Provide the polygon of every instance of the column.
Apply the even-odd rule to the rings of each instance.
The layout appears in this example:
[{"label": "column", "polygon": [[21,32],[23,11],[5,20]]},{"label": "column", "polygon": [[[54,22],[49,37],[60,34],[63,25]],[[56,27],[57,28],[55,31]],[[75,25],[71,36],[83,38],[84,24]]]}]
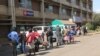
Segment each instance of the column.
[{"label": "column", "polygon": [[42,21],[42,25],[45,26],[45,19],[44,8],[44,0],[42,0],[41,5],[41,11]]},{"label": "column", "polygon": [[62,5],[61,0],[59,0],[60,4],[59,11],[59,19],[62,19]]},{"label": "column", "polygon": [[9,0],[8,2],[9,8],[9,12],[11,15],[12,23],[12,27],[16,27],[16,22],[15,9],[15,0]]},{"label": "column", "polygon": [[80,0],[80,4],[81,10],[80,8],[81,13],[80,11],[80,16],[83,22],[82,11],[82,0]]}]

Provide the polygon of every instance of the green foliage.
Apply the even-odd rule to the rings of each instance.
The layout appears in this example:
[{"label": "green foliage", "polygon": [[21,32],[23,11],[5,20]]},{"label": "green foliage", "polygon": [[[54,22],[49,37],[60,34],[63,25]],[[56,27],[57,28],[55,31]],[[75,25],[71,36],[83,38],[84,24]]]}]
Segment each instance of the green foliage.
[{"label": "green foliage", "polygon": [[94,13],[93,16],[93,22],[96,26],[100,26],[100,14],[98,13]]},{"label": "green foliage", "polygon": [[95,30],[96,28],[96,26],[92,23],[86,23],[86,27],[87,26],[89,30]]},{"label": "green foliage", "polygon": [[99,28],[96,26],[100,26],[100,14],[98,13],[93,13],[93,21],[90,23],[86,23],[86,27],[87,26],[89,30],[95,30]]},{"label": "green foliage", "polygon": [[97,27],[96,31],[100,31],[100,26],[97,26]]}]

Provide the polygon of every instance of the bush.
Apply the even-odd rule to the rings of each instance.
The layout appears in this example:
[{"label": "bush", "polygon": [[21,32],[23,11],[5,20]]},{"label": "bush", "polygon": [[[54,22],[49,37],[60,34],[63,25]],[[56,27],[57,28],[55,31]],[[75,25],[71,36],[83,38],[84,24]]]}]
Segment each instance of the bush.
[{"label": "bush", "polygon": [[95,30],[96,29],[96,25],[92,23],[88,23],[87,22],[86,27],[88,27],[89,30]]},{"label": "bush", "polygon": [[97,26],[96,31],[100,31],[100,26]]}]

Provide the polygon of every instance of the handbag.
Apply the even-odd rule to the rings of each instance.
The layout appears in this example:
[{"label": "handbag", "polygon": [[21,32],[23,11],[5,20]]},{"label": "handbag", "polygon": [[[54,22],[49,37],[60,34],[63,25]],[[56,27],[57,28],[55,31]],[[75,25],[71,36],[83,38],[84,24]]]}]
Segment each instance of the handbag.
[{"label": "handbag", "polygon": [[48,42],[43,42],[42,45],[44,46],[48,46]]}]

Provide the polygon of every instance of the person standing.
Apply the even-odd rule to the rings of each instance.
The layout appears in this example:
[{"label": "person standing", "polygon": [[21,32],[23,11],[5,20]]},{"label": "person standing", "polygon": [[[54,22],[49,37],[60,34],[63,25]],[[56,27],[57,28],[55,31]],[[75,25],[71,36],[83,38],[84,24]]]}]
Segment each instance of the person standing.
[{"label": "person standing", "polygon": [[47,32],[48,42],[49,44],[49,48],[53,48],[53,39],[52,41],[53,37],[52,39],[53,35],[52,28],[50,27]]},{"label": "person standing", "polygon": [[58,25],[56,28],[56,32],[57,40],[57,46],[61,45],[61,41],[62,43],[61,39],[62,41],[61,36],[61,29]]},{"label": "person standing", "polygon": [[25,48],[26,42],[26,35],[25,31],[24,31],[20,33],[20,37],[19,41],[21,44],[21,48],[20,46],[21,53],[25,53],[26,52]]},{"label": "person standing", "polygon": [[83,35],[86,35],[87,31],[86,27],[84,26],[82,26],[82,29]]},{"label": "person standing", "polygon": [[35,44],[34,46],[35,40],[37,38],[35,38],[33,33],[31,28],[30,30],[29,28],[29,32],[26,37],[26,45],[29,50],[28,49],[29,54],[26,54],[30,56],[31,56],[32,50],[34,53],[35,56]]},{"label": "person standing", "polygon": [[65,27],[64,32],[64,37],[63,35],[64,39],[63,37],[63,42],[65,45],[67,41],[68,43],[68,34],[67,36],[68,29],[69,28]]},{"label": "person standing", "polygon": [[48,42],[47,39],[47,28],[45,28],[43,33],[42,34],[43,43],[42,44],[45,48],[46,51],[47,49]]},{"label": "person standing", "polygon": [[70,43],[74,43],[74,38],[75,32],[74,28],[70,27],[72,28],[68,31],[69,41]]},{"label": "person standing", "polygon": [[41,36],[40,35],[37,31],[37,29],[32,29],[34,30],[33,35],[36,39],[35,40],[35,52],[38,52],[39,50],[39,45],[41,44],[42,40]]},{"label": "person standing", "polygon": [[10,41],[13,48],[13,56],[17,56],[17,50],[16,49],[19,42],[19,37],[18,33],[17,33],[15,28],[12,28],[11,32],[8,34],[8,38]]}]

